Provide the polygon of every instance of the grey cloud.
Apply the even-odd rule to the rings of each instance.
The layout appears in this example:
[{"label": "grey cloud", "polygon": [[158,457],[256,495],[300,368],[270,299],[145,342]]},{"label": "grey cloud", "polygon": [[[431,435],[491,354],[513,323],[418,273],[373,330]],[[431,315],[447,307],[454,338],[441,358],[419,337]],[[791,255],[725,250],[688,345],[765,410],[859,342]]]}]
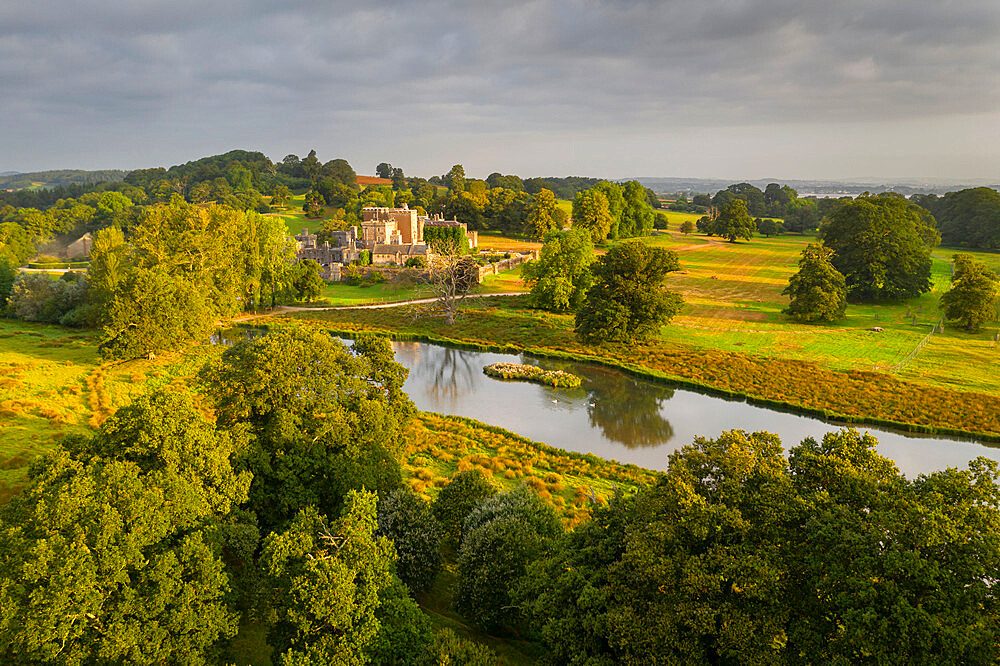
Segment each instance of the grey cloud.
[{"label": "grey cloud", "polygon": [[[164,143],[194,158],[226,137],[275,144],[278,137],[300,141],[340,137],[346,147],[363,147],[363,140],[388,146],[411,143],[415,134],[453,130],[459,144],[517,133],[560,132],[584,141],[588,133],[633,132],[796,123],[862,123],[942,117],[958,113],[996,113],[1000,107],[1000,5],[993,0],[927,3],[898,0],[795,1],[791,0],[708,0],[701,2],[542,0],[483,4],[438,0],[382,3],[176,0],[172,3],[120,0],[87,3],[53,0],[42,3],[16,2],[0,5],[0,138],[7,147],[3,168],[27,168],[15,158],[35,145],[52,147],[61,135],[81,130],[104,138],[108,156],[126,153],[113,147],[130,139],[124,132],[190,132],[182,136],[164,136]],[[166,161],[152,156],[136,166]]]}]

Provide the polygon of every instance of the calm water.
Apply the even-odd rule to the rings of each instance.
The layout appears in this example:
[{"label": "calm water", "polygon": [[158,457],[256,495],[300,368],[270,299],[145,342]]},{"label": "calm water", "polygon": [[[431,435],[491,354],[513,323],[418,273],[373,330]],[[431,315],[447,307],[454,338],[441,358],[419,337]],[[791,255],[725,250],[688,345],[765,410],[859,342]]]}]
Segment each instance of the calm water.
[{"label": "calm water", "polygon": [[[692,442],[695,436],[715,437],[730,429],[765,430],[779,435],[786,449],[810,435],[818,439],[825,433],[843,426],[820,419],[783,412],[651,382],[602,366],[462,350],[423,343],[393,342],[397,360],[411,370],[404,387],[419,409],[473,418],[564,449],[601,456],[654,469],[665,469],[668,453]],[[879,453],[894,460],[907,477],[952,466],[964,468],[969,460],[981,455],[1000,460],[1000,449],[968,441],[913,436],[858,426],[880,439]],[[510,361],[569,371],[583,378],[579,389],[554,389],[527,382],[508,382],[492,379],[482,372],[483,366],[499,361]]]}]

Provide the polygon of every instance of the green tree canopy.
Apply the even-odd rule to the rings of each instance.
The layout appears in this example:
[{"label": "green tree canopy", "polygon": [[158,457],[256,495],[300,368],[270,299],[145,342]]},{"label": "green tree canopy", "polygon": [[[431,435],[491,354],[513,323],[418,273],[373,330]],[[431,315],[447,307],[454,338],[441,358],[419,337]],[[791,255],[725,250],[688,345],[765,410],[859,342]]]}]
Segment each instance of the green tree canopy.
[{"label": "green tree canopy", "polygon": [[483,501],[497,493],[497,489],[483,474],[480,470],[474,469],[455,474],[439,493],[432,505],[432,511],[444,531],[445,546],[456,549],[462,540],[464,522],[473,509]]},{"label": "green tree canopy", "polygon": [[405,487],[390,492],[378,500],[378,527],[376,534],[390,539],[395,547],[397,555],[397,571],[400,578],[414,593],[422,592],[431,586],[441,568],[442,561],[441,552],[442,529],[426,501],[416,495],[411,489]]},{"label": "green tree canopy", "polygon": [[519,609],[512,602],[513,593],[530,562],[544,554],[549,545],[561,532],[561,527],[552,507],[523,485],[515,489],[483,501],[466,518],[463,530],[464,534],[458,560],[459,581],[455,593],[455,607],[479,626],[493,630],[515,625],[520,619]]},{"label": "green tree canopy", "polygon": [[801,234],[819,227],[821,214],[819,204],[813,199],[792,199],[785,209],[784,226],[787,230]]},{"label": "green tree canopy", "polygon": [[602,192],[595,189],[579,192],[574,199],[572,207],[573,227],[587,230],[595,244],[604,242],[608,237],[615,220],[611,212],[607,196]]},{"label": "green tree canopy", "polygon": [[721,237],[727,238],[730,242],[734,242],[739,238],[750,240],[753,236],[755,229],[755,223],[748,212],[747,205],[742,199],[735,198],[721,206],[717,217],[713,223],[713,233]]},{"label": "green tree canopy", "polygon": [[556,311],[576,311],[593,280],[590,268],[596,258],[590,234],[585,231],[575,228],[570,230],[553,232],[547,235],[538,260],[524,265],[522,271],[526,284],[530,287],[532,300],[535,307]]},{"label": "green tree canopy", "polygon": [[766,219],[762,219],[756,222],[757,231],[763,235],[769,237],[778,235],[781,231],[781,225],[773,219],[767,218]]},{"label": "green tree canopy", "polygon": [[172,390],[155,393],[119,410],[93,438],[76,437],[32,467],[28,487],[3,510],[0,544],[0,652],[3,663],[132,663],[136,664],[211,663],[208,652],[219,639],[236,634],[237,618],[228,599],[229,579],[220,556],[219,521],[246,499],[250,475],[234,472],[229,460],[243,442],[207,423],[187,394]]},{"label": "green tree canopy", "polygon": [[822,241],[834,252],[832,264],[845,276],[849,298],[860,301],[898,300],[915,296],[930,290],[931,249],[941,239],[934,228],[934,219],[924,210],[902,198],[881,196],[861,196],[854,200],[841,202],[825,217],[821,232]]},{"label": "green tree canopy", "polygon": [[355,343],[353,352],[327,334],[296,330],[276,330],[263,337],[238,342],[202,370],[200,376],[215,405],[218,421],[223,427],[249,427],[256,437],[241,463],[254,474],[249,503],[266,529],[290,519],[302,506],[314,505],[325,515],[336,515],[345,494],[353,488],[384,492],[399,486],[399,434],[414,406],[402,390],[406,370],[395,362],[387,339],[362,335]]},{"label": "green tree canopy", "polygon": [[623,206],[618,231],[618,237],[632,237],[649,235],[653,228],[654,212],[648,200],[647,191],[638,181],[627,181],[622,188]]},{"label": "green tree canopy", "polygon": [[453,193],[463,192],[465,189],[465,174],[464,167],[460,164],[455,164],[445,176],[444,180],[449,190]]},{"label": "green tree canopy", "polygon": [[799,271],[790,277],[788,286],[781,293],[790,297],[790,305],[784,312],[791,315],[797,320],[803,322],[813,322],[817,321],[834,322],[844,318],[847,305],[846,296],[847,292],[845,278],[831,263],[832,251],[819,244],[811,243],[802,253],[799,263]]},{"label": "green tree canopy", "polygon": [[286,530],[270,535],[265,541],[261,559],[270,592],[268,602],[273,620],[268,629],[268,638],[281,664],[364,664],[375,647],[381,627],[377,614],[382,598],[393,582],[393,548],[389,539],[374,536],[376,525],[376,497],[373,493],[352,491],[346,496],[343,511],[338,519],[330,523],[312,507],[301,510]]},{"label": "green tree canopy", "polygon": [[942,295],[940,305],[947,319],[957,321],[964,329],[977,332],[983,324],[997,319],[998,293],[1000,278],[983,263],[967,253],[954,254],[954,271],[950,290]]},{"label": "green tree canopy", "polygon": [[129,359],[172,349],[192,340],[206,340],[217,322],[259,302],[262,297],[283,285],[290,249],[281,224],[252,212],[248,213],[223,206],[198,207],[176,201],[170,205],[149,207],[126,243],[121,234],[111,229],[97,233],[92,251],[95,293],[104,329],[101,351],[108,358]]},{"label": "green tree canopy", "polygon": [[988,187],[978,187],[948,193],[939,198],[934,195],[914,198],[920,205],[928,209],[938,221],[943,241],[950,245],[987,249],[1000,249],[1000,192]]},{"label": "green tree canopy", "polygon": [[676,253],[660,248],[650,247],[640,241],[627,241],[614,246],[592,266],[595,282],[587,292],[584,302],[576,316],[576,331],[581,340],[588,342],[620,342],[629,343],[650,338],[658,333],[660,326],[672,319],[679,309],[682,302],[680,295],[661,288],[666,273],[680,269]]},{"label": "green tree canopy", "polygon": [[287,204],[293,193],[292,193],[291,189],[284,185],[278,185],[273,188],[272,193],[271,205],[277,207],[284,208]]},{"label": "green tree canopy", "polygon": [[527,211],[526,226],[529,234],[536,238],[543,238],[551,231],[558,231],[556,212],[557,208],[555,197],[551,190],[543,189],[536,194],[532,195]]},{"label": "green tree canopy", "polygon": [[13,222],[2,222],[0,226],[0,257],[6,258],[13,265],[20,266],[35,254],[35,246],[31,236],[22,226]]},{"label": "green tree canopy", "polygon": [[651,654],[668,663],[799,664],[990,663],[998,658],[997,600],[991,586],[1000,566],[1000,492],[996,463],[980,457],[966,471],[948,470],[907,481],[890,461],[876,454],[874,438],[847,429],[794,447],[786,460],[777,437],[767,433],[726,432],[714,440],[701,438],[670,456],[668,470],[656,485],[631,497],[620,497],[596,512],[593,521],[566,535],[558,548],[532,565],[516,598],[541,633],[555,663],[647,663]]},{"label": "green tree canopy", "polygon": [[291,287],[297,299],[307,301],[313,301],[318,299],[322,293],[324,283],[319,274],[321,267],[314,259],[303,259],[295,264],[291,278]]}]

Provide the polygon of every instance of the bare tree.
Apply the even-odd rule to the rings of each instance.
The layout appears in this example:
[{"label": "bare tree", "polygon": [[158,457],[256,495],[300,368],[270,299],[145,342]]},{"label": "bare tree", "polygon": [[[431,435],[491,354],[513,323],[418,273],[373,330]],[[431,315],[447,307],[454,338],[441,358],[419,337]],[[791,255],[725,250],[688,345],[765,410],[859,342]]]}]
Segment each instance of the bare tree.
[{"label": "bare tree", "polygon": [[434,244],[433,253],[424,281],[437,299],[436,308],[448,324],[454,323],[455,316],[461,303],[469,292],[479,281],[479,267],[474,258],[463,253],[461,247],[452,241],[442,241]]}]

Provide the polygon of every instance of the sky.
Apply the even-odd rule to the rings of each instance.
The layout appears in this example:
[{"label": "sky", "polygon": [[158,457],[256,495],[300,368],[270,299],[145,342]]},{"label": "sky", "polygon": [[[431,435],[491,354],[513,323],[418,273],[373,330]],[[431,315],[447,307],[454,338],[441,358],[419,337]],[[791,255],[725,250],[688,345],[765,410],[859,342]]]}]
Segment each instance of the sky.
[{"label": "sky", "polygon": [[695,0],[687,1],[541,0],[528,2],[273,0],[6,0],[0,4],[0,170],[139,168],[177,164],[234,149],[260,150],[274,160],[315,149],[321,161],[345,157],[359,173],[370,174],[384,160],[412,175],[440,175],[459,162],[470,176],[484,177],[493,171],[529,176],[676,177],[823,179],[884,178],[1000,181],[1000,2],[996,0]]}]

